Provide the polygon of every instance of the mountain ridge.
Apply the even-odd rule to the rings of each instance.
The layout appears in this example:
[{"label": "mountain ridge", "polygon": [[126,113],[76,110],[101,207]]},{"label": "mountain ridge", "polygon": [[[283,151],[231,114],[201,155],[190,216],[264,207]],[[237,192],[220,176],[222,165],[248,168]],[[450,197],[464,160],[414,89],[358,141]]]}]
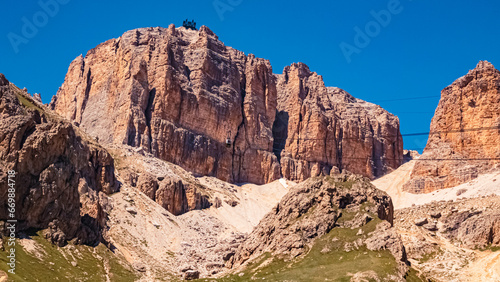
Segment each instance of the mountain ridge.
[{"label": "mountain ridge", "polygon": [[[349,170],[373,178],[399,166],[402,160],[402,141],[399,131],[399,119],[386,112],[382,113],[387,117],[385,121],[369,120],[366,110],[351,110],[349,121],[328,130],[330,136],[322,136],[322,131],[337,119],[333,116],[328,118],[322,111],[332,91],[325,87],[321,77],[310,73],[308,78],[292,77],[305,87],[277,82],[280,77],[274,75],[269,61],[228,47],[205,25],[196,31],[170,25],[169,28],[143,28],[125,32],[120,38],[109,40],[88,51],[86,57],[80,56],[71,63],[65,81],[51,103],[51,107],[58,113],[73,121],[104,143],[125,144],[142,148],[157,157],[177,164],[197,175],[211,175],[232,183],[247,182],[261,184],[270,182],[283,176],[300,181],[312,176],[327,175],[332,167]],[[297,145],[288,137],[283,148],[275,148],[277,137],[273,130],[277,125],[292,131],[292,123],[275,124],[284,120],[275,118],[280,104],[285,104],[283,93],[312,100],[304,89],[320,88],[323,99],[318,107],[305,106],[303,114],[298,107],[289,114],[292,121],[306,115],[313,119],[293,125],[293,127],[315,127],[309,132],[296,132],[295,137],[321,139],[332,147],[329,159],[317,159],[310,156],[318,144]],[[349,146],[343,137],[357,141],[358,155],[348,155],[340,148]],[[352,101],[345,100],[344,106],[339,101],[336,111],[344,111]],[[389,132],[395,138],[377,137],[383,132]],[[324,123],[319,128],[317,122]]]}]

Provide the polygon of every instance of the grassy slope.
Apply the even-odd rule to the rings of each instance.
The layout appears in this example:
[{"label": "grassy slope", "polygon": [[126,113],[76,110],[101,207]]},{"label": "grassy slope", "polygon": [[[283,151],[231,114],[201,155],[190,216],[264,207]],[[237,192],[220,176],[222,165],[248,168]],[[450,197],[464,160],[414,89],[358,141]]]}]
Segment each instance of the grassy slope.
[{"label": "grassy slope", "polygon": [[[16,258],[17,262],[15,275],[9,274],[10,281],[106,281],[106,273],[105,266],[109,271],[111,281],[135,281],[137,277],[129,266],[125,266],[119,261],[118,257],[114,254],[102,244],[96,247],[68,245],[62,248],[53,245],[41,235],[41,231],[31,234],[30,238],[37,247],[38,251],[35,253],[25,250],[18,242],[16,248]],[[0,251],[0,270],[7,272],[8,269],[6,256],[8,252]],[[71,261],[75,261],[77,265],[73,266]],[[3,245],[7,248],[6,244]]]},{"label": "grassy slope", "polygon": [[[347,252],[343,247],[346,242],[352,242],[359,238],[356,234],[359,229],[335,228],[329,233],[323,236],[316,241],[305,257],[296,261],[292,261],[286,262],[280,259],[273,259],[271,263],[261,267],[262,264],[272,256],[270,254],[266,254],[253,262],[244,270],[242,276],[236,275],[232,275],[226,278],[220,279],[220,281],[247,281],[253,278],[275,281],[349,281],[354,273],[373,270],[382,281],[386,281],[387,276],[397,272],[397,263],[394,258],[388,250],[378,251],[371,251],[364,247]],[[376,225],[380,220],[376,219],[361,228],[365,233],[373,231]],[[408,272],[407,281],[420,281],[413,272]],[[324,249],[331,249],[327,252],[320,252]]]},{"label": "grassy slope", "polygon": [[[356,235],[360,228],[366,234],[372,232],[381,221],[375,214],[369,214],[375,219],[358,229],[342,228],[334,228],[327,234],[317,239],[305,256],[291,261],[285,261],[279,258],[272,258],[271,254],[267,253],[249,263],[244,271],[217,280],[220,281],[248,281],[254,279],[276,281],[350,281],[352,275],[359,272],[374,271],[381,281],[388,281],[388,276],[397,273],[397,261],[388,250],[376,251],[370,251],[364,246],[348,251],[344,250],[344,245],[356,241],[360,236]],[[404,278],[408,281],[424,281],[417,276],[415,269],[410,269]],[[344,210],[342,216],[337,223],[354,219],[356,212],[348,212]],[[352,187],[353,182],[338,183],[343,188],[348,189]],[[360,211],[366,211],[369,203],[365,203],[360,206]],[[302,216],[307,217],[307,213]]]}]

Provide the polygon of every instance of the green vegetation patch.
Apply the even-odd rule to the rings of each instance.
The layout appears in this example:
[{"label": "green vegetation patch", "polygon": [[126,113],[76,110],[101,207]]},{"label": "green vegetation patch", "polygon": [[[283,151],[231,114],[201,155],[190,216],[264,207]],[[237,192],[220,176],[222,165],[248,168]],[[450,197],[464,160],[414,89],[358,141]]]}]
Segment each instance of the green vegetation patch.
[{"label": "green vegetation patch", "polygon": [[37,111],[41,114],[45,111],[35,104],[22,94],[18,93],[16,93],[16,95],[19,101],[25,108],[29,109],[33,109]]},{"label": "green vegetation patch", "polygon": [[500,251],[500,246],[496,246],[490,245],[484,248],[481,248],[480,251],[488,251],[495,252]]},{"label": "green vegetation patch", "polygon": [[[16,275],[9,274],[10,281],[106,281],[106,267],[108,270],[108,275],[111,281],[135,281],[138,277],[129,265],[123,265],[116,256],[105,246],[101,244],[94,248],[89,246],[79,245],[69,245],[62,248],[53,245],[39,232],[30,234],[29,238],[24,240],[31,240],[24,244],[29,247],[22,247],[17,239],[16,254]],[[0,251],[0,270],[7,272],[8,268],[6,258],[8,252]]]},{"label": "green vegetation patch", "polygon": [[[276,281],[349,281],[354,274],[360,272],[373,271],[382,281],[386,281],[387,277],[397,272],[398,265],[395,259],[388,250],[376,251],[370,251],[365,246],[355,247],[350,251],[346,251],[344,246],[347,243],[353,244],[357,239],[362,237],[356,235],[359,229],[341,228],[334,228],[327,234],[316,240],[309,252],[303,257],[291,261],[287,261],[277,258],[272,258],[271,254],[267,253],[250,263],[241,276],[234,274],[217,281],[248,281],[252,279]],[[361,228],[366,234],[375,230],[376,226],[381,220],[376,218]],[[418,279],[410,281],[422,281],[413,273],[408,273],[407,277]]]},{"label": "green vegetation patch", "polygon": [[433,258],[439,255],[444,253],[440,248],[435,251],[428,253],[424,254],[420,260],[419,258],[419,262],[421,263],[425,263],[429,261]]}]

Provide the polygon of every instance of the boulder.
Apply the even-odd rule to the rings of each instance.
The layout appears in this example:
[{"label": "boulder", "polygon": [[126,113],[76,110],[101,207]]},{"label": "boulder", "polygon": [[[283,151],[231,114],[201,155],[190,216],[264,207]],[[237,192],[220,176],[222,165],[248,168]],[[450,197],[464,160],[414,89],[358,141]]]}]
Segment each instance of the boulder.
[{"label": "boulder", "polygon": [[137,214],[137,210],[133,207],[127,207],[126,210],[127,212],[133,215],[136,215]]},{"label": "boulder", "polygon": [[438,229],[436,224],[432,223],[426,223],[428,224],[424,224],[423,227],[424,228],[430,231],[437,231]]},{"label": "boulder", "polygon": [[188,271],[184,272],[184,279],[187,280],[192,280],[199,279],[200,274],[199,271],[195,270],[186,270]]},{"label": "boulder", "polygon": [[430,214],[431,218],[437,219],[441,217],[441,212],[437,211],[432,211]]},{"label": "boulder", "polygon": [[428,223],[428,222],[427,218],[418,218],[420,219],[416,219],[414,223],[415,223],[416,226],[422,226]]}]

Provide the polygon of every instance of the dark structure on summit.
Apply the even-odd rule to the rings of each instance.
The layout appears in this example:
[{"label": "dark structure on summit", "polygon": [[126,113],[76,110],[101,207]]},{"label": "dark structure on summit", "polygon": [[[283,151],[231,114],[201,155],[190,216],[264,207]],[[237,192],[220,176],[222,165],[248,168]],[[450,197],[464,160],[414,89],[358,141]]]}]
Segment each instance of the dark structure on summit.
[{"label": "dark structure on summit", "polygon": [[187,19],[183,21],[183,27],[185,27],[187,29],[197,30],[196,26],[196,22],[194,20],[188,21],[188,19]]}]

